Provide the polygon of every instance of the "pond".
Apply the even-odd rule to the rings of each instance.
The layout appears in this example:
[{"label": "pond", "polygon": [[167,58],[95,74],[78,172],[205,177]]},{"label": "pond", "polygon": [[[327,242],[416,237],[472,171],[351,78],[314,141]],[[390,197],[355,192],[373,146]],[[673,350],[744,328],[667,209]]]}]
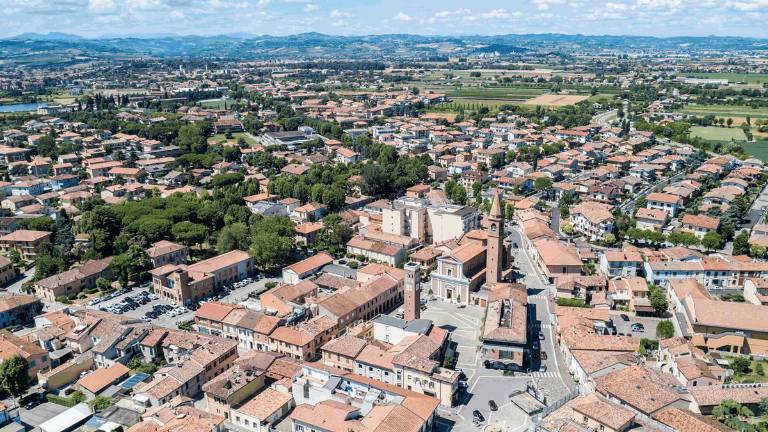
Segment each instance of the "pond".
[{"label": "pond", "polygon": [[0,113],[16,112],[20,112],[35,111],[38,107],[47,106],[47,103],[16,103],[14,104],[0,104]]}]

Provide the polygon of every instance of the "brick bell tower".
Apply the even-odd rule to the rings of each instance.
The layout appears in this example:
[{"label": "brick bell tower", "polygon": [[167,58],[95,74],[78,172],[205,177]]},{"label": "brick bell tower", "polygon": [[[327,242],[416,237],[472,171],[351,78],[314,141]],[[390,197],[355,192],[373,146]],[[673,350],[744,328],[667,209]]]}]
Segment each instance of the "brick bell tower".
[{"label": "brick bell tower", "polygon": [[404,265],[404,270],[406,271],[406,275],[404,287],[404,320],[409,321],[420,318],[420,297],[421,293],[420,282],[420,275],[421,269],[419,265],[412,262],[410,262]]},{"label": "brick bell tower", "polygon": [[504,216],[501,209],[499,194],[495,191],[492,204],[488,218],[489,221],[487,247],[486,270],[486,283],[497,283],[501,281],[504,261]]}]

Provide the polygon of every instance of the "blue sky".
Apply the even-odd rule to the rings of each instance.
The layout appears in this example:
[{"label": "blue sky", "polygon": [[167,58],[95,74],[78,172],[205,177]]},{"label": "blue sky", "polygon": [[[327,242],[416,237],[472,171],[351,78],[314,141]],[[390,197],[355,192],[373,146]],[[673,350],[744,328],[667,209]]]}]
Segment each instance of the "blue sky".
[{"label": "blue sky", "polygon": [[0,0],[0,36],[5,37],[24,32],[67,32],[92,37],[110,34],[166,33],[189,34],[218,34],[240,32],[281,35],[311,31],[347,35],[399,33],[456,35],[470,34],[540,33],[625,34],[662,36],[693,35],[720,35],[768,37],[768,0],[614,0],[608,1],[586,0],[446,0]]}]

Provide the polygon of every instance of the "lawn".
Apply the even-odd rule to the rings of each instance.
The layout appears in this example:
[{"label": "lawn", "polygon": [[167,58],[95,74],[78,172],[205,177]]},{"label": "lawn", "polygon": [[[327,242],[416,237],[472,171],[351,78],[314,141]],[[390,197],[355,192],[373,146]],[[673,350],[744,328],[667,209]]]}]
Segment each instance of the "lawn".
[{"label": "lawn", "polygon": [[741,82],[749,84],[762,84],[768,82],[768,74],[754,74],[732,73],[686,73],[681,75],[686,77],[712,79],[726,79],[732,83]]},{"label": "lawn", "polygon": [[218,109],[222,110],[226,109],[232,105],[234,101],[230,100],[214,99],[206,100],[199,101],[200,105],[205,108]]},{"label": "lawn", "polygon": [[762,141],[740,143],[746,153],[759,159],[765,162],[768,162],[768,140],[760,140]]},{"label": "lawn", "polygon": [[760,118],[768,118],[768,108],[762,108],[754,109],[748,106],[740,105],[688,105],[683,109],[683,113],[701,116],[710,114],[723,117],[744,117],[749,116],[753,119]]},{"label": "lawn", "polygon": [[[233,133],[231,141],[237,142],[239,138],[243,138],[248,144],[252,146],[256,144],[256,141],[255,141],[245,133]],[[208,144],[219,144],[227,141],[225,134],[217,134],[208,138]]]},{"label": "lawn", "polygon": [[[768,362],[764,360],[750,360],[749,370],[747,373],[735,371],[730,383],[759,383],[768,382]],[[734,357],[727,357],[730,364],[734,361]]]},{"label": "lawn", "polygon": [[509,104],[521,104],[526,99],[501,99],[479,98],[451,98],[451,102],[445,105],[450,108],[457,108],[472,109],[472,106],[485,106],[491,109],[495,109],[502,105]]},{"label": "lawn", "polygon": [[738,127],[730,127],[732,128],[709,126],[710,127],[694,126],[690,130],[691,136],[699,137],[703,139],[721,141],[731,141],[732,139],[738,141],[745,141],[746,137],[742,129]]}]

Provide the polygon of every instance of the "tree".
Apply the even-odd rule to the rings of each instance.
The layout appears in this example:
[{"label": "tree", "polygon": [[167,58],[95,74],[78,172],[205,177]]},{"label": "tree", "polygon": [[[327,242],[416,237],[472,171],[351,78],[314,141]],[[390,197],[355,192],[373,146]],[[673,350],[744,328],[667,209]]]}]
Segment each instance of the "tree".
[{"label": "tree", "polygon": [[129,247],[127,251],[114,257],[108,266],[112,272],[118,279],[123,287],[126,287],[130,281],[136,282],[142,280],[151,266],[151,261],[145,250],[140,245],[134,244]]},{"label": "tree", "polygon": [[656,334],[659,339],[666,339],[670,338],[674,336],[674,326],[672,322],[668,320],[664,320],[659,322],[656,327]]},{"label": "tree", "polygon": [[534,184],[534,188],[538,191],[543,191],[547,190],[551,188],[553,183],[551,179],[548,177],[540,177],[535,180]]},{"label": "tree", "polygon": [[749,359],[745,357],[736,357],[731,360],[729,366],[733,370],[735,374],[743,375],[751,372],[751,363]]},{"label": "tree", "polygon": [[28,373],[29,366],[27,361],[19,355],[15,355],[0,363],[0,388],[15,398],[21,397],[29,387],[30,381]]},{"label": "tree", "polygon": [[208,233],[208,230],[206,226],[188,221],[177,222],[172,228],[171,231],[175,239],[188,246],[203,243],[207,237]]},{"label": "tree", "polygon": [[667,241],[675,245],[692,246],[698,245],[700,242],[699,238],[693,234],[689,232],[679,231],[672,231],[667,237]]},{"label": "tree", "polygon": [[750,246],[748,241],[750,236],[749,231],[743,231],[733,238],[733,249],[732,254],[736,256],[739,255],[746,255],[750,254]]},{"label": "tree", "polygon": [[45,252],[37,255],[35,262],[35,272],[34,279],[37,281],[54,275],[64,271],[67,269],[67,264],[61,256],[53,255],[49,252]]},{"label": "tree", "polygon": [[97,395],[95,398],[88,402],[88,404],[93,410],[100,411],[108,408],[113,405],[113,401],[111,398],[100,395]]},{"label": "tree", "polygon": [[224,226],[219,233],[216,246],[216,249],[219,254],[222,254],[236,249],[241,250],[247,250],[249,247],[249,241],[248,228],[246,224],[238,222]]},{"label": "tree", "polygon": [[344,222],[343,218],[337,214],[331,214],[323,218],[323,228],[318,235],[315,242],[317,249],[330,251],[332,253],[339,253],[343,251],[346,244],[352,236],[352,231]]},{"label": "tree", "polygon": [[766,247],[761,245],[756,244],[752,244],[754,245],[751,245],[749,251],[749,255],[750,257],[759,258],[764,258],[766,254]]},{"label": "tree", "polygon": [[253,257],[256,264],[263,268],[273,268],[286,262],[293,246],[294,224],[287,217],[267,217],[259,220],[254,223],[251,228],[251,243],[250,252]]},{"label": "tree", "polygon": [[706,249],[711,251],[718,250],[722,247],[722,237],[718,233],[714,231],[710,231],[703,237],[701,243]]},{"label": "tree", "polygon": [[666,313],[668,309],[668,302],[666,296],[659,287],[655,285],[651,285],[649,288],[649,298],[651,305],[657,314],[662,315]]},{"label": "tree", "polygon": [[467,203],[467,192],[465,188],[459,185],[454,187],[450,196],[451,199],[454,203],[464,205]]},{"label": "tree", "polygon": [[361,174],[363,179],[362,188],[363,193],[370,196],[382,196],[388,194],[390,190],[389,181],[387,173],[381,165],[373,163],[369,163],[363,167]]},{"label": "tree", "polygon": [[714,419],[727,424],[728,421],[734,419],[744,419],[752,417],[754,415],[750,409],[740,404],[734,400],[729,399],[723,401],[712,410],[712,416]]},{"label": "tree", "polygon": [[103,277],[99,277],[96,281],[96,288],[103,292],[111,290],[112,288],[111,282],[107,279]]}]

